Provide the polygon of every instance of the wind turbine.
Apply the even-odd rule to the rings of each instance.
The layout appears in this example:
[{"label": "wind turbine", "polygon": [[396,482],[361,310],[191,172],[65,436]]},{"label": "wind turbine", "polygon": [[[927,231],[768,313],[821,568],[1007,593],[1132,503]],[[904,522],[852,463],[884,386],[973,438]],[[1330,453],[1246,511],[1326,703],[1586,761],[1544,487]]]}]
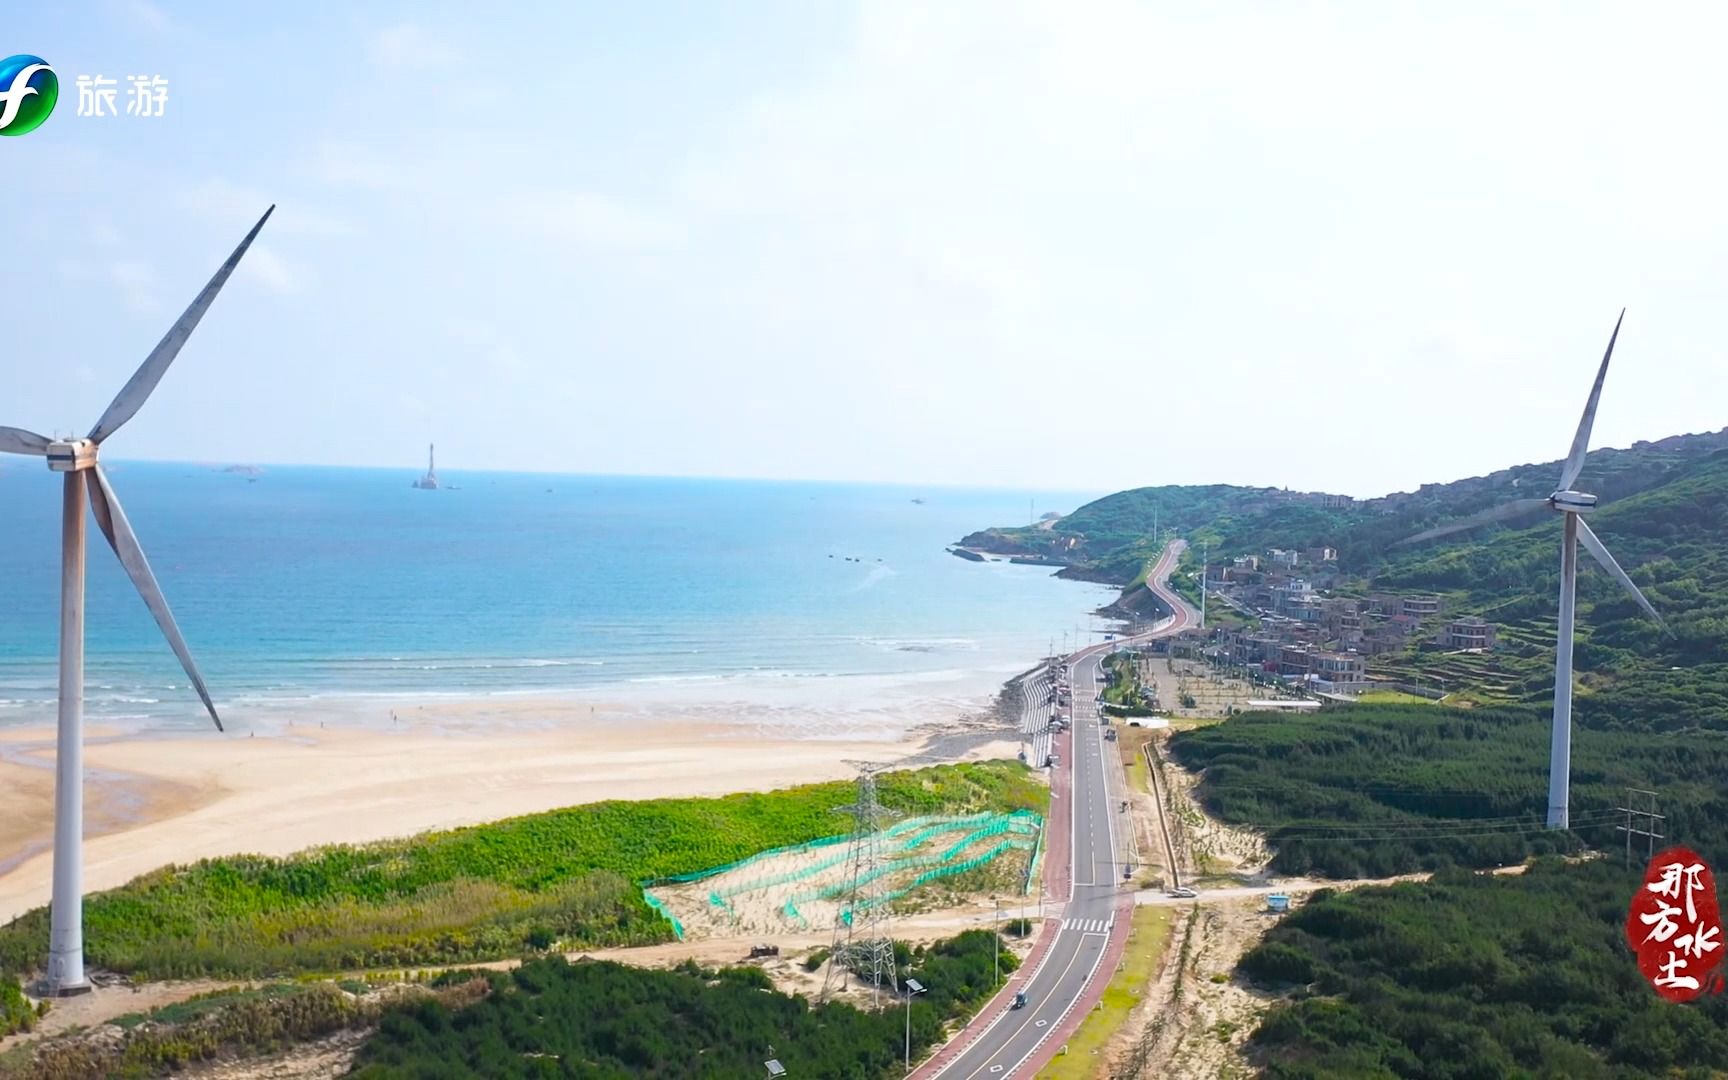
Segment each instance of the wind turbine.
[{"label": "wind turbine", "polygon": [[50,471],[64,473],[54,842],[50,948],[46,981],[48,993],[62,997],[91,989],[84,970],[82,931],[82,724],[84,651],[85,497],[97,523],[178,658],[218,730],[222,730],[221,721],[136,536],[98,460],[100,445],[137,413],[157,385],[274,210],[270,207],[138,368],[84,439],[52,439],[22,429],[0,426],[0,451],[45,457]]},{"label": "wind turbine", "polygon": [[1398,544],[1416,543],[1487,524],[1514,518],[1543,507],[1562,514],[1564,525],[1561,552],[1561,577],[1547,822],[1549,829],[1566,829],[1569,823],[1569,777],[1577,551],[1579,542],[1659,626],[1668,630],[1663,620],[1581,516],[1597,508],[1598,497],[1572,489],[1584,463],[1594,419],[1608,366],[1624,313],[1623,309],[1612,333],[1555,490],[1548,498],[1516,500],[1411,536]]}]

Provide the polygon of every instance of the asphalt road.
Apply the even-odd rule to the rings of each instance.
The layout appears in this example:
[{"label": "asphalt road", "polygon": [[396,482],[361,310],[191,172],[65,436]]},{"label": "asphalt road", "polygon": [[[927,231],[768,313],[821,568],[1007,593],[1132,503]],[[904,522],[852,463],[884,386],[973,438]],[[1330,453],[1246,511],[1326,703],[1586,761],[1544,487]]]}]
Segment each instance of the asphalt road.
[{"label": "asphalt road", "polygon": [[[1118,849],[1118,806],[1111,804],[1121,782],[1112,783],[1108,773],[1114,764],[1094,704],[1102,683],[1102,660],[1120,641],[1089,647],[1068,658],[1073,700],[1071,733],[1044,741],[1070,753],[1057,767],[1070,770],[1069,890],[1060,925],[1043,960],[1029,974],[1016,976],[1015,988],[1026,992],[1027,1004],[1023,1009],[1000,1009],[994,1018],[978,1018],[989,1026],[976,1034],[969,1029],[958,1037],[973,1041],[936,1073],[948,1080],[989,1080],[1027,1074],[1054,1048],[1045,1044],[1095,978],[1107,975],[1098,971],[1112,932],[1127,932],[1115,926],[1116,898],[1122,887],[1123,849]],[[1048,684],[1040,674],[1027,679],[1022,729],[1032,735],[1049,720]],[[1175,616],[1135,641],[1173,633],[1187,626],[1190,615],[1185,603],[1174,602]],[[1171,546],[1150,578],[1164,596],[1162,584],[1180,554],[1181,544]],[[1053,798],[1062,798],[1061,787],[1053,783]]]}]

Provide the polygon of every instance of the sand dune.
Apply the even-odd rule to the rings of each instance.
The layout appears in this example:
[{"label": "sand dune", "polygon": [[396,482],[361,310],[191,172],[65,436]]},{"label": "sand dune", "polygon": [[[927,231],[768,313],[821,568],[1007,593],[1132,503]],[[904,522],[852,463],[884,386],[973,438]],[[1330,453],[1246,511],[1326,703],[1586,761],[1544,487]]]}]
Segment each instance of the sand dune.
[{"label": "sand dune", "polygon": [[[542,702],[527,709],[544,724],[484,725],[458,704],[403,711],[401,724],[385,727],[320,727],[313,717],[275,735],[90,733],[85,891],[108,889],[162,865],[243,852],[282,854],[323,843],[358,842],[480,822],[602,799],[725,794],[851,776],[847,759],[896,760],[920,748],[914,737],[874,741],[792,737],[778,724],[767,733],[744,713],[725,718],[714,709],[646,712],[624,707],[558,706]],[[51,876],[53,731],[15,730],[0,736],[0,921],[48,901]],[[998,756],[1013,745],[993,744],[967,756]]]}]

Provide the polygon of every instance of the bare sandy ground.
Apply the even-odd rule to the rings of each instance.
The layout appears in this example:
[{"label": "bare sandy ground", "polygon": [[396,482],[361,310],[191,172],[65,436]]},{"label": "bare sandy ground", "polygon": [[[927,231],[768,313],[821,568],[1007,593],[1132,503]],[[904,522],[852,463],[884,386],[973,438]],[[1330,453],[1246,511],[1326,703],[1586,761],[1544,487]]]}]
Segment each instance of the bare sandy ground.
[{"label": "bare sandy ground", "polygon": [[[554,724],[500,725],[450,704],[404,714],[400,725],[362,729],[303,719],[277,735],[194,733],[170,736],[93,732],[87,742],[86,892],[110,888],[163,865],[234,853],[284,854],[320,844],[366,841],[482,822],[598,800],[728,794],[852,776],[847,760],[899,760],[929,747],[917,736],[868,741],[794,737],[785,729],[767,732],[744,711],[725,718],[711,708],[689,712],[621,706],[571,706],[561,719],[551,703],[523,704]],[[0,733],[0,922],[48,901],[51,876],[53,731],[31,728]],[[939,752],[919,759],[1013,756],[1013,744],[984,744],[976,737],[967,746],[947,740]]]}]

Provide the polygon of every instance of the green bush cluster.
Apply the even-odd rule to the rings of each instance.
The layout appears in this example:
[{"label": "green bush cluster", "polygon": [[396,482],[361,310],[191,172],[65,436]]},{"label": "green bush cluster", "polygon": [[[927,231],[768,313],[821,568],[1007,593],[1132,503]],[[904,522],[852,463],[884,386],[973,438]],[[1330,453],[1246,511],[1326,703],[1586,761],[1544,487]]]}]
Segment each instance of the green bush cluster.
[{"label": "green bush cluster", "polygon": [[[835,810],[853,797],[849,784],[830,783],[719,798],[604,802],[400,840],[315,849],[284,858],[235,856],[162,869],[85,900],[85,940],[91,962],[99,967],[151,977],[241,975],[414,965],[500,958],[560,945],[574,949],[667,941],[671,926],[644,903],[635,881],[702,870],[770,848],[832,835],[846,824]],[[910,814],[1043,808],[1041,790],[1018,763],[990,762],[885,774],[877,781],[882,802]],[[0,972],[27,973],[39,969],[47,953],[47,909],[36,909],[0,929]]]},{"label": "green bush cluster", "polygon": [[1575,851],[1581,842],[1613,850],[1621,839],[1614,831],[1627,788],[1660,788],[1669,836],[1680,836],[1702,853],[1728,856],[1728,742],[1716,731],[1684,731],[1655,737],[1636,731],[1582,729],[1573,738],[1571,834],[1544,828],[1551,717],[1541,708],[1455,709],[1442,706],[1350,705],[1301,717],[1264,713],[1238,715],[1214,726],[1178,733],[1170,741],[1171,754],[1185,767],[1205,770],[1196,792],[1208,810],[1224,820],[1262,830],[1275,850],[1274,868],[1292,874],[1317,873],[1340,878],[1389,875],[1450,865],[1486,867],[1516,863],[1531,855]]},{"label": "green bush cluster", "polygon": [[113,1042],[78,1039],[55,1040],[42,1044],[28,1065],[28,1075],[36,1080],[83,1080],[88,1077],[137,1078],[156,1077],[223,1056],[267,1054],[350,1027],[371,1023],[378,1015],[378,1006],[360,1003],[330,984],[301,987],[275,987],[260,991],[219,993],[133,1019],[123,1039]]},{"label": "green bush cluster", "polygon": [[25,996],[19,983],[16,979],[0,975],[0,1037],[32,1029],[37,1017],[36,1010]]},{"label": "green bush cluster", "polygon": [[1547,858],[1519,877],[1444,871],[1429,882],[1321,894],[1280,922],[1239,965],[1244,976],[1280,989],[1298,988],[1294,1000],[1273,1007],[1253,1036],[1272,1077],[1398,1076],[1436,1080],[1512,1076],[1554,1076],[1572,1080],[1655,1075],[1721,1075],[1728,1067],[1728,998],[1712,995],[1681,1007],[1660,999],[1640,977],[1624,942],[1622,925],[1639,877],[1612,861],[1570,866]]},{"label": "green bush cluster", "polygon": [[[1304,717],[1252,713],[1173,737],[1171,751],[1184,765],[1205,769],[1198,793],[1214,814],[1266,830],[1281,869],[1355,878],[1438,867],[1432,881],[1338,893],[1323,890],[1277,926],[1239,964],[1242,976],[1294,995],[1268,1015],[1254,1039],[1271,1075],[1282,1077],[1385,1076],[1444,1078],[1531,1075],[1578,1077],[1659,1075],[1688,1068],[1703,1076],[1728,1067],[1728,1009],[1716,995],[1684,1008],[1664,1002],[1642,981],[1621,930],[1643,868],[1622,866],[1618,812],[1628,786],[1659,790],[1665,832],[1721,866],[1728,855],[1728,740],[1721,732],[1579,729],[1573,742],[1571,834],[1544,828],[1550,716],[1537,708],[1461,709],[1431,706],[1347,706]],[[1577,850],[1581,843],[1607,850],[1608,858],[1574,864],[1542,857],[1523,875],[1478,875],[1461,868],[1516,863],[1530,855]]]},{"label": "green bush cluster", "polygon": [[[595,961],[569,962],[551,956],[506,973],[489,973],[490,994],[458,1012],[434,1000],[420,1000],[388,1012],[357,1058],[353,1076],[367,1080],[576,1076],[600,1078],[760,1076],[771,1051],[792,1076],[864,1080],[902,1075],[906,1016],[899,1006],[872,1013],[839,1003],[812,1005],[807,999],[763,989],[760,969],[704,970],[689,962],[668,972]],[[971,931],[924,949],[905,951],[906,973],[931,989],[911,1004],[911,1037],[914,1056],[940,1040],[945,1024],[967,1013],[996,990],[992,966],[994,944],[988,931]]]}]

